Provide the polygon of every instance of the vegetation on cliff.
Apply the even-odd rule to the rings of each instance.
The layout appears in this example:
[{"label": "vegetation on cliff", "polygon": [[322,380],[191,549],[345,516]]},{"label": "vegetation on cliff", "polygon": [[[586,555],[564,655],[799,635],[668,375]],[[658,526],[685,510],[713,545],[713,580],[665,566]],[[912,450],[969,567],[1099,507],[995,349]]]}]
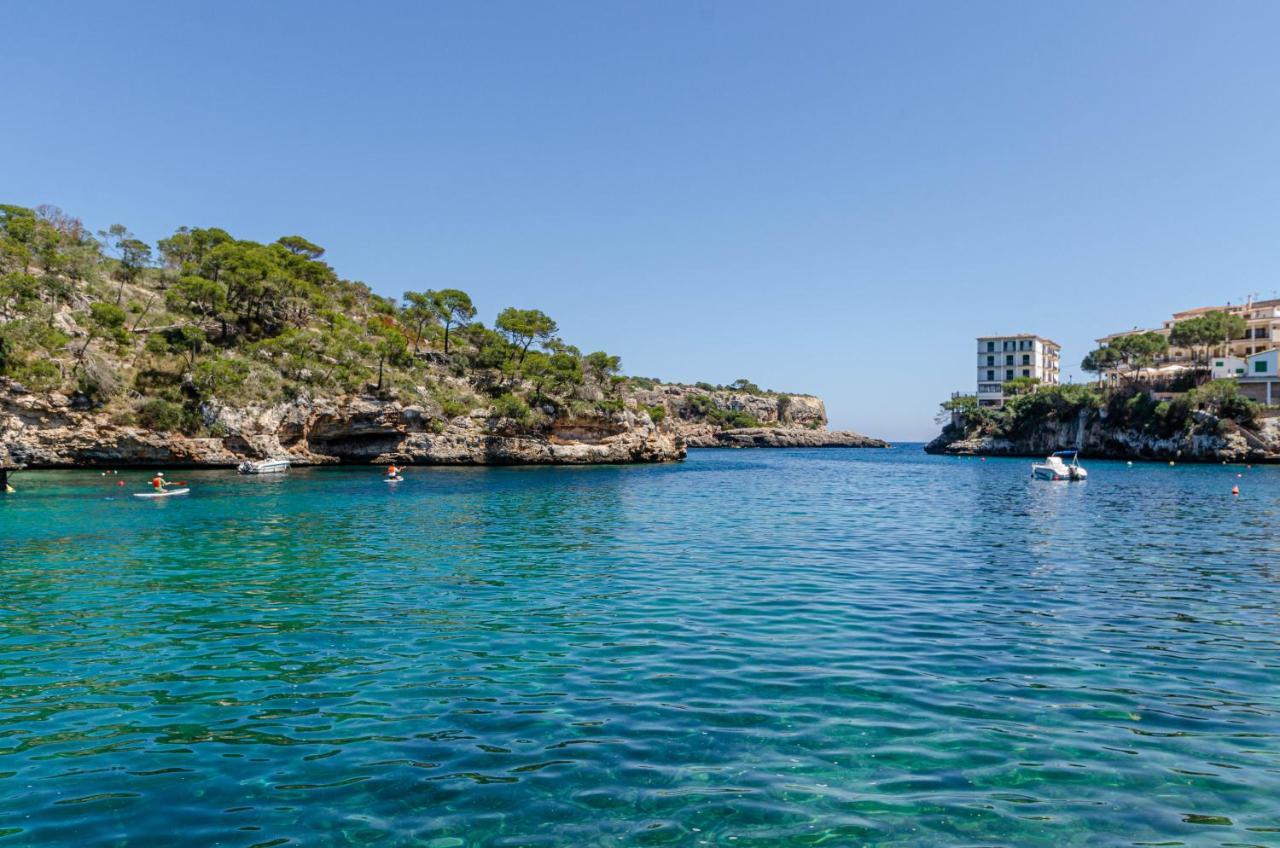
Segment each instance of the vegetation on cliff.
[{"label": "vegetation on cliff", "polygon": [[621,360],[603,351],[584,353],[561,338],[556,321],[538,309],[505,307],[487,327],[468,293],[454,288],[405,292],[400,302],[376,294],[363,283],[344,279],[324,260],[324,248],[299,235],[288,235],[266,244],[235,237],[223,229],[182,227],[152,247],[119,224],[94,235],[78,220],[52,207],[28,208],[0,205],[0,377],[9,388],[51,396],[53,406],[106,416],[113,426],[196,437],[244,435],[222,411],[309,403],[322,398],[357,397],[418,410],[427,429],[439,434],[468,418],[486,432],[587,432],[569,425],[589,419],[618,418],[610,432],[647,421],[694,443],[715,443],[708,434],[762,427],[825,433],[826,413],[819,399],[768,390],[745,378],[726,385],[671,385],[652,378],[620,376]]},{"label": "vegetation on cliff", "polygon": [[1232,424],[1248,428],[1256,427],[1260,406],[1240,393],[1234,380],[1213,380],[1161,400],[1145,389],[1127,385],[1114,388],[1080,385],[1043,386],[1032,392],[1008,398],[1002,407],[980,406],[974,396],[960,396],[943,403],[939,421],[946,425],[939,441],[944,443],[983,437],[1019,442],[1033,440],[1037,433],[1049,427],[1074,422],[1083,414],[1105,421],[1107,429],[1132,432],[1156,439],[1169,439],[1192,436],[1210,427],[1214,433],[1230,428]]},{"label": "vegetation on cliff", "polygon": [[94,236],[76,219],[48,206],[32,209],[0,205],[0,372],[32,391],[68,393],[81,408],[106,408],[118,422],[192,433],[206,427],[202,410],[208,402],[269,404],[305,396],[363,394],[424,405],[450,417],[480,410],[525,424],[560,416],[604,415],[621,408],[619,358],[602,351],[584,353],[561,338],[555,320],[537,309],[503,308],[490,328],[478,320],[470,295],[456,288],[405,293],[402,304],[376,294],[362,283],[341,278],[323,259],[325,249],[298,235],[285,236],[269,244],[237,238],[221,228],[181,228],[153,248],[118,225]]}]

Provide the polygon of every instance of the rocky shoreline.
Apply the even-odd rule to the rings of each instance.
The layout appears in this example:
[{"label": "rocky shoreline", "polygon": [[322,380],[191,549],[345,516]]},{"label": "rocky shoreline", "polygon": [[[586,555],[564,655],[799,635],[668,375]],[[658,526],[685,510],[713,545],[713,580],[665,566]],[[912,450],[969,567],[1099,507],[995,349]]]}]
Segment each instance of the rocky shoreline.
[{"label": "rocky shoreline", "polygon": [[[886,441],[853,432],[828,430],[825,404],[817,396],[796,394],[756,394],[725,389],[711,389],[679,384],[660,384],[648,390],[634,390],[629,394],[638,406],[663,408],[665,425],[678,434],[688,448],[886,448],[890,446]],[[724,421],[735,416],[751,420],[752,426],[727,426]],[[700,411],[708,409],[719,410],[720,417]]]},{"label": "rocky shoreline", "polygon": [[154,466],[197,467],[230,467],[245,459],[286,458],[296,465],[399,463],[429,465],[507,465],[671,462],[685,457],[685,446],[676,436],[625,410],[608,417],[556,422],[547,428],[526,428],[509,421],[460,416],[445,422],[419,407],[361,397],[307,401],[246,410],[209,409],[210,429],[226,435],[195,437],[114,424],[106,414],[75,410],[64,396],[0,395],[0,460],[33,468]]},{"label": "rocky shoreline", "polygon": [[1280,413],[1268,413],[1260,418],[1256,429],[1246,428],[1232,421],[1204,413],[1198,414],[1195,428],[1164,439],[1136,429],[1111,426],[1096,410],[1065,421],[1045,420],[1031,432],[1018,438],[986,434],[959,426],[948,426],[940,435],[925,446],[924,451],[933,454],[998,456],[1042,458],[1058,450],[1079,450],[1082,457],[1123,460],[1174,460],[1186,462],[1280,463]]},{"label": "rocky shoreline", "polygon": [[723,447],[736,448],[887,448],[892,446],[886,441],[849,431],[833,431],[791,427],[758,427],[715,431],[686,438],[686,444],[690,449]]},{"label": "rocky shoreline", "polygon": [[[797,408],[799,418],[774,419],[767,427],[723,428],[702,419],[680,418],[690,394],[712,394],[689,387],[663,386],[662,395],[670,415],[651,415],[655,398],[645,395],[617,412],[530,425],[477,413],[447,418],[435,409],[365,396],[299,400],[270,406],[238,408],[213,404],[203,408],[205,430],[212,435],[193,436],[119,424],[105,411],[88,409],[59,393],[36,394],[6,381],[0,388],[0,464],[45,468],[98,467],[232,467],[247,459],[284,458],[296,465],[360,464],[451,465],[569,465],[673,462],[686,458],[687,448],[888,447],[886,442],[855,433],[827,431],[821,399],[795,395],[783,406]],[[754,408],[759,414],[778,407],[777,398],[717,397],[710,402]]]}]

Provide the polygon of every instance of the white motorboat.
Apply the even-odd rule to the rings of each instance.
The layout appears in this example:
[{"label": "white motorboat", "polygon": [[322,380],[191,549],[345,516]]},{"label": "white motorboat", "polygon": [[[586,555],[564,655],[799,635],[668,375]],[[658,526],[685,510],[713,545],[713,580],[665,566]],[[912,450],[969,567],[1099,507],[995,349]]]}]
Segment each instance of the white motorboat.
[{"label": "white motorboat", "polygon": [[245,460],[236,469],[242,474],[269,474],[286,472],[290,466],[290,461],[285,459],[269,459],[256,461]]},{"label": "white motorboat", "polygon": [[[1072,450],[1054,452],[1042,463],[1033,463],[1032,468],[1032,476],[1036,479],[1081,481],[1087,479],[1087,471],[1078,464],[1078,451]],[[1070,462],[1065,461],[1069,457]]]}]

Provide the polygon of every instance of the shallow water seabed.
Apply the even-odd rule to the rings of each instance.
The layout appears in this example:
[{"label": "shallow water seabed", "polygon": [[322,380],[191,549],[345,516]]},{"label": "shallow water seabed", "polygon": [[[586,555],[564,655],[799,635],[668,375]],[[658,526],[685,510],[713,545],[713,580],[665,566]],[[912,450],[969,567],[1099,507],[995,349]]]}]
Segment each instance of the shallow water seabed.
[{"label": "shallow water seabed", "polygon": [[683,465],[581,468],[407,469],[403,484],[386,486],[375,469],[302,469],[258,479],[211,471],[183,472],[192,494],[154,502],[131,498],[145,473],[24,472],[0,504],[0,844],[114,846],[184,841],[193,845],[898,845],[1280,844],[1280,538],[1280,468],[1089,463],[1088,483],[1031,481],[1028,461],[930,457],[910,445],[889,450],[695,451]]}]

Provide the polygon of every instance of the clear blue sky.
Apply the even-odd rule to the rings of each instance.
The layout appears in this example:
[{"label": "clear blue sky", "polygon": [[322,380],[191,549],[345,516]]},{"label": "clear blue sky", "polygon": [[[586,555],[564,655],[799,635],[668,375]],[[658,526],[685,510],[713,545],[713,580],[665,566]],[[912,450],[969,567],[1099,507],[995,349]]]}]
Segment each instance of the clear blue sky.
[{"label": "clear blue sky", "polygon": [[1157,322],[1170,311],[1280,288],[1280,55],[1278,3],[604,2],[571,3],[5,3],[5,85],[0,91],[0,195],[6,202],[58,204],[96,229],[120,221],[151,242],[181,225],[220,226],[261,241],[296,232],[324,245],[339,272],[393,296],[409,288],[455,286],[470,290],[488,321],[502,305],[536,306],[555,316],[569,341],[621,354],[627,372],[684,381],[750,378],[765,386],[822,394],[834,424],[896,439],[930,437],[937,401],[974,382],[973,337],[992,332],[1036,331],[1062,342],[1072,371],[1097,334]]}]

